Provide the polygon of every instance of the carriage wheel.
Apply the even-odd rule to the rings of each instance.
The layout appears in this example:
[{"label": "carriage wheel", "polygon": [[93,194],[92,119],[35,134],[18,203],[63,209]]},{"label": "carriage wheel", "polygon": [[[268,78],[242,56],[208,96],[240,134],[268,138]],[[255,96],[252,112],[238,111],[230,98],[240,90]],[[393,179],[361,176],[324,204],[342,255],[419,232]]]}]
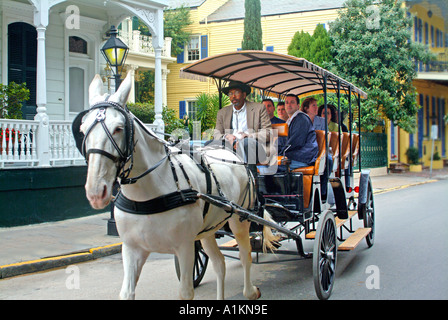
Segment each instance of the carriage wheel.
[{"label": "carriage wheel", "polygon": [[[199,285],[203,278],[205,274],[208,263],[209,258],[202,247],[200,240],[195,241],[195,256],[193,274],[193,285],[195,288]],[[176,273],[179,280],[180,280],[180,268],[177,256],[175,256],[175,263]]]},{"label": "carriage wheel", "polygon": [[330,297],[335,278],[336,259],[337,249],[337,242],[336,225],[334,215],[331,211],[326,211],[323,216],[319,221],[314,244],[313,259],[313,274],[315,290],[319,299],[324,300],[328,299]]},{"label": "carriage wheel", "polygon": [[375,226],[374,219],[375,217],[374,212],[375,212],[374,208],[374,204],[373,191],[371,183],[369,183],[368,186],[367,200],[366,204],[362,207],[364,226],[366,228],[371,228],[371,232],[367,235],[366,240],[368,247],[372,247],[374,243],[374,236]]}]

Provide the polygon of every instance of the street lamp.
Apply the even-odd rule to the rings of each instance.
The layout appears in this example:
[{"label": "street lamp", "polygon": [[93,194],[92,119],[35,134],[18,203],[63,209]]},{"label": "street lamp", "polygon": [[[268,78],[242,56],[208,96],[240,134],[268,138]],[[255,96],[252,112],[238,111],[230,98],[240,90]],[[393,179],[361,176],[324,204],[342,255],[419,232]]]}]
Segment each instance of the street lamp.
[{"label": "street lamp", "polygon": [[[126,44],[121,41],[117,36],[118,32],[115,26],[111,26],[110,33],[110,37],[104,45],[101,50],[102,54],[109,65],[114,75],[115,81],[115,91],[117,91],[120,85],[121,81],[121,72],[118,68],[123,66],[127,56],[129,49]],[[114,206],[112,202],[111,207],[111,215],[107,225],[107,234],[109,235],[118,236],[118,233],[114,217]],[[116,182],[113,187],[113,193],[115,196],[118,190],[118,185]]]},{"label": "street lamp", "polygon": [[118,68],[123,66],[127,56],[129,49],[126,44],[121,41],[117,36],[118,34],[117,30],[115,26],[111,26],[110,33],[110,37],[104,45],[101,50],[102,53],[105,59],[110,66],[114,75],[115,79],[115,90],[118,90],[121,80],[121,73]]}]

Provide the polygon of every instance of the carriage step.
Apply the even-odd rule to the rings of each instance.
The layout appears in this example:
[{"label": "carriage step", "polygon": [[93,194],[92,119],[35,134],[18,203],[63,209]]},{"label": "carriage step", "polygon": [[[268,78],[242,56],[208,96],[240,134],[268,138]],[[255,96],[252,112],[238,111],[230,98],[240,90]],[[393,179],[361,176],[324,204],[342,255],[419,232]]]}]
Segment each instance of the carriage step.
[{"label": "carriage step", "polygon": [[371,229],[372,228],[359,228],[348,238],[342,243],[339,245],[338,250],[341,251],[347,251],[355,249],[360,242],[370,233]]},{"label": "carriage step", "polygon": [[348,218],[346,219],[340,219],[337,217],[335,217],[336,226],[337,228],[341,227],[344,223],[348,221],[359,212],[355,211],[357,210],[349,210],[348,213]]},{"label": "carriage step", "polygon": [[[359,212],[355,211],[357,210],[349,210],[348,213],[348,218],[346,219],[340,219],[337,217],[335,217],[336,227],[337,228],[341,227],[344,223],[348,221]],[[305,239],[315,239],[315,237],[316,231],[314,230],[312,231],[311,231],[305,235]]]},{"label": "carriage step", "polygon": [[221,247],[233,248],[231,247],[237,247],[237,245],[238,245],[236,240],[234,239],[231,240],[223,244],[218,245]]},{"label": "carriage step", "polygon": [[316,231],[317,230],[312,230],[314,231],[311,231],[305,235],[305,238],[308,239],[315,239]]}]

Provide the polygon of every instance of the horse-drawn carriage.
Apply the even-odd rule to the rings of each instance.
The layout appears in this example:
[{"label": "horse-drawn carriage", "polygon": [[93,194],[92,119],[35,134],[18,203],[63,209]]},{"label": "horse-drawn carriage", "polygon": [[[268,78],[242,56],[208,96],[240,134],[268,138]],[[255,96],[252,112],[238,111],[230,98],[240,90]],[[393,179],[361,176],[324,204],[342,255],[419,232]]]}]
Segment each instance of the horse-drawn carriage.
[{"label": "horse-drawn carriage", "polygon": [[[349,132],[343,132],[340,125],[338,132],[329,132],[328,127],[324,130],[316,130],[316,134],[319,152],[314,166],[299,168],[276,174],[258,175],[256,184],[260,195],[264,198],[264,206],[278,225],[273,227],[284,235],[280,241],[291,240],[296,242],[298,254],[304,258],[313,258],[314,280],[316,292],[319,298],[326,299],[330,296],[334,280],[337,250],[352,250],[365,238],[368,246],[372,247],[374,240],[374,212],[373,191],[368,170],[362,171],[359,159],[360,134],[352,132],[353,114],[351,99],[354,94],[360,108],[360,99],[367,97],[363,91],[331,73],[303,59],[268,52],[242,51],[215,56],[201,60],[181,70],[183,77],[197,76],[200,81],[205,77],[214,79],[220,90],[227,81],[241,81],[260,91],[263,97],[278,97],[280,101],[285,95],[291,93],[301,97],[323,93],[326,109],[328,92],[337,93],[339,116],[341,111],[340,98],[345,93],[349,102]],[[223,199],[203,196],[214,205],[232,208],[243,217],[261,224],[267,223],[260,218],[256,217],[256,213],[243,210]],[[195,285],[199,284],[207,265],[206,257],[198,243],[196,251]],[[331,199],[322,199],[320,179],[323,174],[329,174],[330,193],[334,195]],[[288,124],[271,124],[279,137],[288,137]],[[305,252],[301,241],[315,239],[314,252]],[[355,230],[350,222],[355,215],[363,221],[363,227]],[[354,168],[357,161],[359,163],[360,181],[354,182]],[[288,158],[278,154],[278,164],[288,165]],[[219,230],[217,236],[232,236],[228,230]],[[230,248],[234,242],[221,246],[222,251]],[[332,167],[326,165],[329,153],[333,163]],[[353,235],[344,240],[343,229]],[[261,250],[254,239],[253,251]],[[257,233],[253,232],[252,238],[257,240]],[[290,227],[284,228],[287,223]]]},{"label": "horse-drawn carriage", "polygon": [[[341,78],[303,59],[274,53],[257,51],[240,51],[206,58],[181,70],[183,76],[202,79],[214,78],[220,92],[227,81],[240,81],[268,95],[281,97],[289,92],[298,95],[323,94],[327,109],[327,92],[337,92],[340,111],[340,96],[345,93],[349,102],[349,132],[316,131],[319,152],[317,161],[311,166],[269,175],[259,174],[255,183],[251,174],[232,151],[225,149],[201,148],[184,152],[159,138],[149,130],[124,107],[130,88],[130,77],[126,78],[116,93],[110,97],[101,94],[101,80],[96,76],[90,87],[90,109],[80,114],[74,121],[73,130],[78,148],[85,156],[89,166],[86,187],[87,197],[94,208],[102,208],[110,201],[113,182],[118,178],[122,187],[115,200],[115,217],[120,235],[123,241],[123,258],[125,276],[120,297],[133,299],[135,287],[140,271],[150,252],[174,253],[180,284],[180,298],[193,298],[193,286],[199,284],[205,272],[209,255],[218,277],[218,298],[223,298],[224,258],[215,240],[215,232],[219,237],[224,235],[236,238],[245,274],[244,293],[250,300],[260,297],[259,290],[250,282],[251,238],[260,238],[271,247],[286,239],[295,241],[299,257],[313,258],[313,271],[316,294],[321,299],[328,299],[334,285],[337,250],[352,250],[364,237],[369,248],[374,242],[374,215],[373,192],[368,170],[360,170],[359,181],[355,185],[353,168],[356,160],[360,158],[361,135],[351,132],[353,115],[351,104],[352,95],[356,97],[359,107],[361,98],[367,96],[364,92]],[[324,174],[329,174],[329,197],[325,200],[321,198],[320,177]],[[308,239],[314,239],[314,252],[305,252],[303,244]],[[287,135],[287,127],[283,124],[273,128],[279,136]],[[355,230],[351,221],[356,215],[364,225]],[[334,166],[325,165],[331,149]],[[263,234],[256,228],[250,228],[250,221],[262,226]],[[287,165],[289,161],[280,155],[276,162]],[[343,230],[353,234],[343,240]],[[255,201],[257,193],[262,201]]]}]

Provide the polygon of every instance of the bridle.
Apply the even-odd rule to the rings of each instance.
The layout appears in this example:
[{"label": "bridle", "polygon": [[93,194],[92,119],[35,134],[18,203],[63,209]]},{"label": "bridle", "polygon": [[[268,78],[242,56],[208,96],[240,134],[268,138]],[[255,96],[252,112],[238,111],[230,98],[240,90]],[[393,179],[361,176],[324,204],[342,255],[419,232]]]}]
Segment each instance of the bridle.
[{"label": "bridle", "polygon": [[[125,106],[125,109],[119,104],[112,101],[103,101],[96,104],[92,105],[90,109],[84,111],[78,114],[74,120],[72,126],[72,130],[77,147],[80,152],[88,163],[90,154],[99,154],[108,158],[114,162],[117,166],[117,175],[123,184],[128,178],[133,165],[134,139],[135,128],[134,127],[134,117]],[[125,120],[124,131],[125,129],[125,143],[123,151],[118,145],[105,123],[106,117],[106,111],[110,108],[115,109],[124,116]],[[118,156],[101,149],[91,148],[86,150],[86,140],[93,129],[99,123],[102,127]],[[95,110],[97,112],[93,122],[84,133],[79,130],[85,116]],[[129,168],[125,169],[125,165],[130,161]]]}]

